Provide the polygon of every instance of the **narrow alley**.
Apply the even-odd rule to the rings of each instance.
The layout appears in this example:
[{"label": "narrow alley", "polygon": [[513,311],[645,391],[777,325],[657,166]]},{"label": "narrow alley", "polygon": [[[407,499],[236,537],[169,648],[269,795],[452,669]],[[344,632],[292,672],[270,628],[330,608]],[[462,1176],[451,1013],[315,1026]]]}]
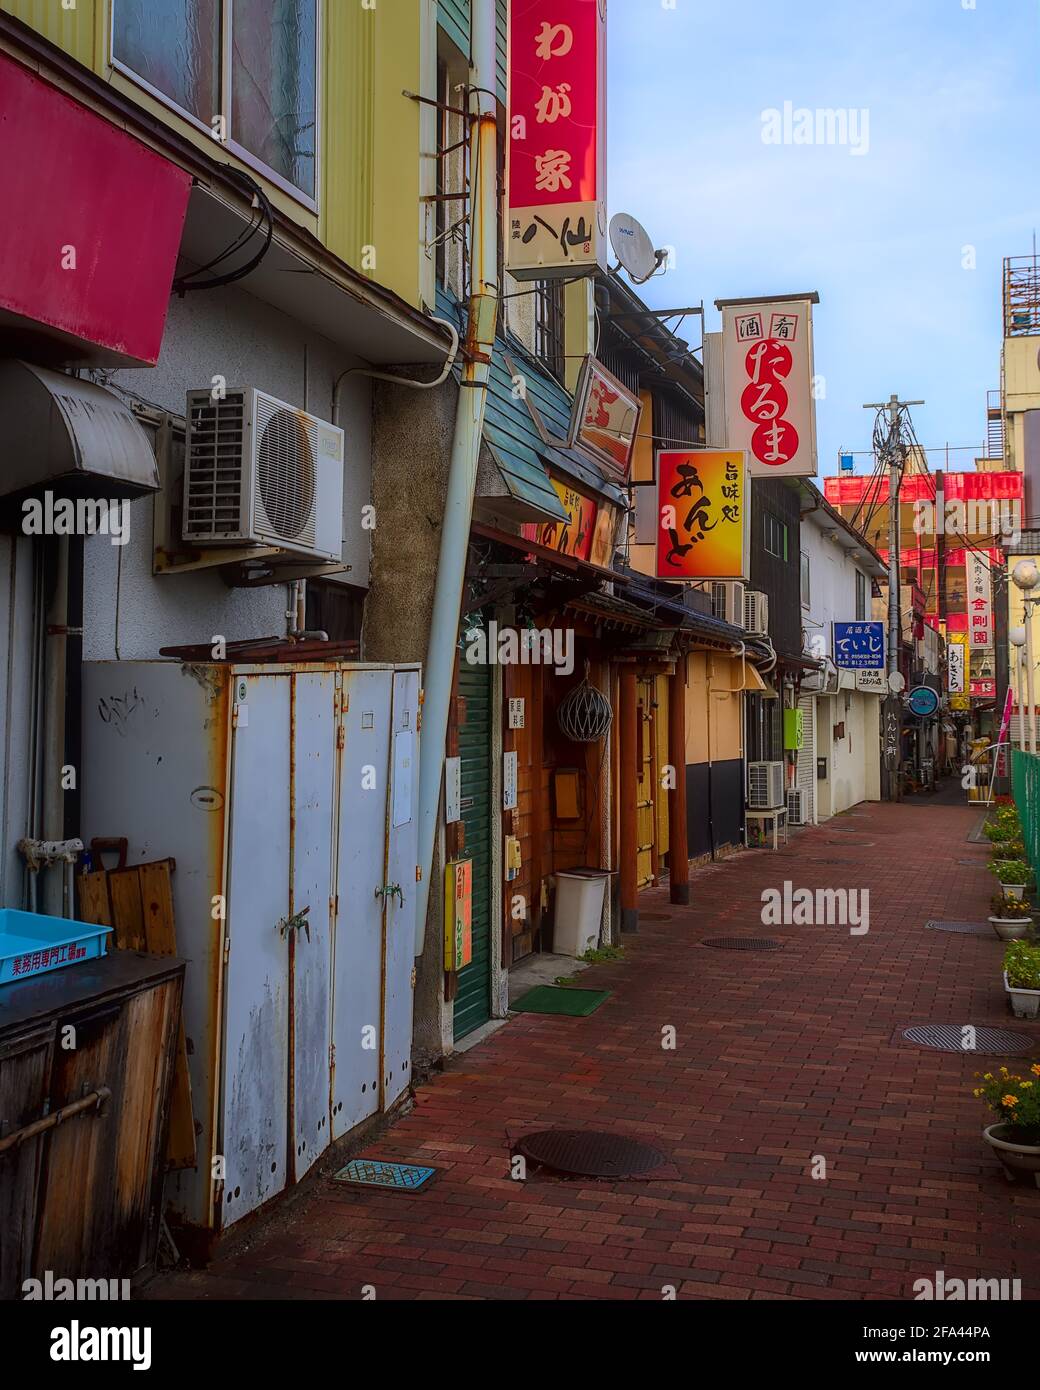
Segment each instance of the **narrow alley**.
[{"label": "narrow alley", "polygon": [[[1009,1183],[981,1139],[985,1110],[972,1094],[974,1073],[1024,1058],[963,1056],[916,1047],[900,1037],[908,1025],[987,1025],[1012,1031],[1038,1048],[1040,1029],[1011,1020],[1000,984],[996,938],[927,928],[932,919],[985,923],[990,888],[977,808],[908,803],[867,805],[797,835],[786,849],[747,853],[691,874],[691,907],[672,908],[665,889],[646,894],[638,935],[625,938],[624,960],[593,966],[579,984],[611,991],[609,1000],[587,1019],[520,1015],[416,1089],[414,1110],[360,1151],[367,1156],[434,1166],[439,1172],[425,1192],[370,1194],[339,1186],[324,1173],[204,1271],[160,1276],[147,1289],[148,1298],[344,1298],[416,1299],[663,1299],[669,1285],[681,1299],[912,1299],[918,1278],[1020,1278],[1027,1299],[1040,1287],[1040,1191]],[[618,1183],[510,1178],[510,1140],[543,1126],[595,1128],[638,1136],[665,1150],[673,1166],[661,1178]],[[762,893],[792,887],[869,890],[869,932],[853,936],[847,926],[761,926]],[[720,935],[773,938],[783,949],[761,954],[709,949],[704,942]],[[674,1051],[661,1046],[668,1027],[676,1029]]]}]

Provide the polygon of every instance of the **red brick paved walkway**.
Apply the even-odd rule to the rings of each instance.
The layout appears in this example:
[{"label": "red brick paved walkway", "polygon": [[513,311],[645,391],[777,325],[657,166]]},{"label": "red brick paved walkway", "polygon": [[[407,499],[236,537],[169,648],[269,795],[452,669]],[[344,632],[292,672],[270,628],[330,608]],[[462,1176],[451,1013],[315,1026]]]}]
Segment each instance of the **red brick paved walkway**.
[{"label": "red brick paved walkway", "polygon": [[[418,1091],[415,1110],[363,1152],[444,1169],[427,1193],[397,1197],[338,1188],[325,1178],[205,1272],[179,1273],[153,1282],[151,1297],[361,1297],[362,1285],[374,1285],[378,1298],[660,1299],[667,1283],[688,1299],[912,1299],[914,1280],[944,1270],[949,1278],[1021,1277],[1024,1299],[1040,1295],[1040,1190],[1008,1184],[980,1138],[985,1114],[970,1093],[978,1061],[896,1045],[895,1030],[912,1022],[985,1023],[1030,1030],[1005,1011],[996,939],[925,931],[928,918],[985,919],[990,891],[985,848],[966,839],[979,817],[967,807],[869,806],[798,836],[785,852],[748,854],[693,875],[691,908],[670,909],[665,889],[644,895],[643,911],[667,914],[667,921],[644,921],[621,963],[593,967],[580,983],[611,988],[614,996],[588,1020],[522,1015]],[[668,1150],[681,1176],[657,1182],[590,1184],[510,1180],[506,1134],[544,1125],[607,1128],[646,1136]],[[761,891],[787,879],[797,887],[870,888],[870,934],[855,938],[840,926],[761,928]],[[781,936],[782,953],[742,955],[703,948],[697,943],[720,930]],[[826,1181],[810,1176],[815,1154],[827,1160]],[[675,1051],[660,1047],[665,1026],[678,1030]]]}]

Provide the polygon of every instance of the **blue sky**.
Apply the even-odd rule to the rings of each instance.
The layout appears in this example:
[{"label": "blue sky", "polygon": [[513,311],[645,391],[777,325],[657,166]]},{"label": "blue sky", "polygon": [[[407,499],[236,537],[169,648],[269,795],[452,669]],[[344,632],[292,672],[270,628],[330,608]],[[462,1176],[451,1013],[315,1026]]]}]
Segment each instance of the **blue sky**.
[{"label": "blue sky", "polygon": [[[868,449],[872,419],[861,403],[899,396],[927,401],[912,414],[922,444],[981,445],[985,430],[985,392],[999,384],[1001,259],[1031,252],[1034,227],[1040,237],[1040,4],[1033,0],[929,0],[616,0],[609,0],[609,208],[638,216],[656,245],[675,246],[675,269],[638,290],[652,308],[704,303],[709,332],[720,327],[713,299],[817,289],[822,300],[815,310],[815,371],[826,378],[826,397],[817,404],[820,475],[835,473],[838,448]],[[861,156],[839,146],[764,144],[762,111],[793,108],[842,108],[869,112],[869,146]],[[688,319],[682,333],[692,345],[700,342],[697,319]],[[950,455],[950,467],[973,467],[970,451]],[[974,247],[976,269],[963,269],[964,247]],[[871,465],[858,457],[857,473]]]}]

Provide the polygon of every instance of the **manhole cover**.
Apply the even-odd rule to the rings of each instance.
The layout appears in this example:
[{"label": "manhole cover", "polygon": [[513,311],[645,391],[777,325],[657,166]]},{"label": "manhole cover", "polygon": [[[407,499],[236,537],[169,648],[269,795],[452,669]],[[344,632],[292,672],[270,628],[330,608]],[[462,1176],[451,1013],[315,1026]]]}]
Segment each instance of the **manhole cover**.
[{"label": "manhole cover", "polygon": [[749,937],[721,937],[702,940],[702,945],[718,949],[744,951],[773,951],[782,949],[782,943],[774,939]]},{"label": "manhole cover", "polygon": [[991,931],[988,925],[964,921],[928,920],[925,924],[926,929],[962,934],[990,936]]},{"label": "manhole cover", "polygon": [[607,1178],[620,1178],[645,1174],[669,1162],[666,1155],[650,1145],[627,1136],[600,1132],[564,1130],[538,1131],[523,1137],[515,1144],[515,1151],[540,1166],[564,1175]]},{"label": "manhole cover", "polygon": [[1022,1054],[1032,1050],[1034,1043],[1032,1039],[1023,1034],[987,1027],[935,1025],[919,1025],[904,1029],[902,1033],[903,1038],[920,1046],[945,1052],[995,1055]]}]

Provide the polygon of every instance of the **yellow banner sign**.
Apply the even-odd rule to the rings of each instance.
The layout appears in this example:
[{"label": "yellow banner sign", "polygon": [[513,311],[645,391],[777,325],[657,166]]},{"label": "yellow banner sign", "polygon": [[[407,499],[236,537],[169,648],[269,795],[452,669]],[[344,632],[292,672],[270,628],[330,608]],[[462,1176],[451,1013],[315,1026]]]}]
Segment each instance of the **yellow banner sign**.
[{"label": "yellow banner sign", "polygon": [[658,495],[657,578],[680,580],[746,580],[748,576],[750,503],[746,454],[740,450],[664,450],[657,454]]}]

